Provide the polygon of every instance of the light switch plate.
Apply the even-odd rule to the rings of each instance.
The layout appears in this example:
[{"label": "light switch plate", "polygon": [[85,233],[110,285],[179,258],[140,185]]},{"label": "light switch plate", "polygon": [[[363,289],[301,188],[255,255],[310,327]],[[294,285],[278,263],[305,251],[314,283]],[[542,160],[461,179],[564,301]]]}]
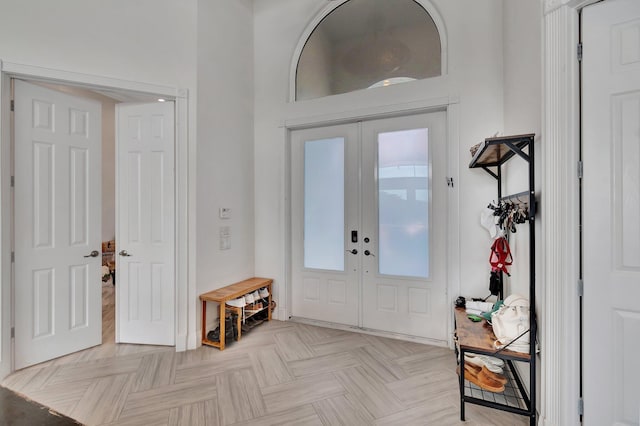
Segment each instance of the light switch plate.
[{"label": "light switch plate", "polygon": [[224,207],[220,207],[222,208],[219,208],[219,218],[223,219],[227,219],[231,218],[231,208]]}]

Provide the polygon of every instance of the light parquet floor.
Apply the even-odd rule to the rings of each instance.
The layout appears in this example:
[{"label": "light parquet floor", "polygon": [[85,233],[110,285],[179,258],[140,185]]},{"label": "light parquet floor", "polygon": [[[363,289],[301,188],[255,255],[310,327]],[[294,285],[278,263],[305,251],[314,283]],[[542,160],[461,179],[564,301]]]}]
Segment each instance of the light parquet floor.
[{"label": "light parquet floor", "polygon": [[103,345],[16,372],[1,384],[86,425],[449,425],[527,425],[526,417],[466,404],[466,422],[460,422],[457,377],[453,352],[442,348],[289,322],[265,322],[222,351],[208,346],[177,354],[173,348],[113,344],[113,325],[107,321],[113,304],[105,301],[105,341]]}]

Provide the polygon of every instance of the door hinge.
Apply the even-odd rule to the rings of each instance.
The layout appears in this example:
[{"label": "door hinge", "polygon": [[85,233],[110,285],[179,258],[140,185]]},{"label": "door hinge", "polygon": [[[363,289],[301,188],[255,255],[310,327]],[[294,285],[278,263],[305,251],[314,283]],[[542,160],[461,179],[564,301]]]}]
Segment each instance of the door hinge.
[{"label": "door hinge", "polygon": [[584,295],[584,283],[583,279],[578,279],[578,295],[581,297],[585,296]]},{"label": "door hinge", "polygon": [[584,403],[583,398],[579,398],[578,403],[578,411],[580,416],[583,416],[584,414]]},{"label": "door hinge", "polygon": [[12,100],[10,100],[10,111],[13,112],[15,111],[15,102],[12,98]]},{"label": "door hinge", "polygon": [[577,174],[579,179],[582,179],[583,177],[583,162],[580,160],[577,165]]},{"label": "door hinge", "polygon": [[579,42],[577,46],[577,58],[579,62],[581,62],[583,57],[583,46],[582,42]]},{"label": "door hinge", "polygon": [[12,263],[15,262],[15,253],[13,250],[11,253],[11,261]]},{"label": "door hinge", "polygon": [[446,178],[447,186],[452,187],[454,187],[453,177],[448,177]]},{"label": "door hinge", "polygon": [[11,327],[10,337],[13,338],[15,337],[15,327]]},{"label": "door hinge", "polygon": [[11,187],[14,187],[15,185],[15,176],[11,176],[10,183]]}]

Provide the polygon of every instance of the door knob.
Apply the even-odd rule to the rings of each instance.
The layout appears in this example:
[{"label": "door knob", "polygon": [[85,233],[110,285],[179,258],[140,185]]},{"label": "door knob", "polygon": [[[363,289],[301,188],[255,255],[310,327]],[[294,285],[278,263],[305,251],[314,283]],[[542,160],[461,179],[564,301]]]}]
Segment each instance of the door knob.
[{"label": "door knob", "polygon": [[351,253],[352,254],[356,255],[359,252],[355,249],[351,249],[353,250],[346,250],[346,251]]},{"label": "door knob", "polygon": [[369,256],[370,255],[375,257],[375,255],[368,250],[365,250],[364,253],[365,256]]},{"label": "door knob", "polygon": [[96,250],[93,251],[88,255],[83,256],[86,258],[91,257],[98,257],[100,253]]},{"label": "door knob", "polygon": [[129,254],[126,250],[121,250],[119,253],[120,256],[123,256],[128,257],[133,255]]}]

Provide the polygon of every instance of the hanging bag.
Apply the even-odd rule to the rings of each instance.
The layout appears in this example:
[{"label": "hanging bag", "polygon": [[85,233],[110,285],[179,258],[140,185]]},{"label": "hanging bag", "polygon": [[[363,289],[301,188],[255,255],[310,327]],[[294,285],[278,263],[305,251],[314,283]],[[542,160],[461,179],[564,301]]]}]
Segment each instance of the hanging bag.
[{"label": "hanging bag", "polygon": [[489,261],[493,271],[498,271],[500,270],[509,276],[510,275],[506,267],[512,265],[513,260],[508,242],[503,236],[499,238],[495,239],[492,245],[491,250]]},{"label": "hanging bag", "polygon": [[503,305],[497,311],[492,314],[492,324],[494,333],[497,339],[494,343],[495,349],[507,349],[518,352],[529,353],[530,345],[530,335],[529,331],[530,317],[529,301],[524,296],[515,294],[506,298]]}]

